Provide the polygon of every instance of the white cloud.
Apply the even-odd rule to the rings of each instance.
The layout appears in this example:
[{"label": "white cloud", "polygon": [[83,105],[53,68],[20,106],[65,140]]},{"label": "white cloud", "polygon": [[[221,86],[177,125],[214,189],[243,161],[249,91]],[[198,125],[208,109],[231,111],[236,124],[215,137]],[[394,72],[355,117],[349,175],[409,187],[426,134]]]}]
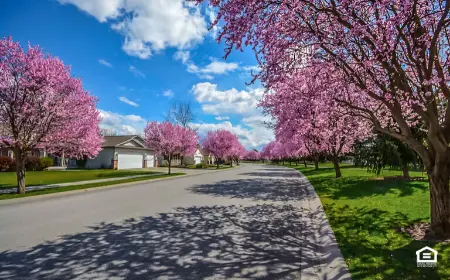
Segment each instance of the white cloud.
[{"label": "white cloud", "polygon": [[145,78],[145,74],[139,70],[134,66],[130,66],[129,69],[129,71],[135,75],[135,76]]},{"label": "white cloud", "polygon": [[[205,12],[209,19],[211,25],[216,20],[217,16],[217,15],[213,8],[207,7]],[[220,28],[217,23],[216,25],[213,25],[210,31],[210,35],[213,39],[217,39],[220,29]]]},{"label": "white cloud", "polygon": [[60,3],[65,4],[72,4],[76,6],[81,10],[93,16],[101,22],[105,22],[109,19],[114,19],[120,15],[120,7],[124,4],[124,0],[82,0],[59,0]]},{"label": "white cloud", "polygon": [[111,28],[124,36],[123,51],[132,56],[136,56],[142,59],[148,58],[154,53],[169,47],[173,47],[179,49],[184,49],[192,46],[202,41],[204,37],[208,32],[205,18],[201,15],[199,6],[196,6],[182,0],[132,0],[127,1],[123,0],[58,0],[64,4],[72,4],[76,6],[81,10],[93,16],[101,22],[110,22]]},{"label": "white cloud", "polygon": [[136,103],[123,96],[119,97],[119,99],[120,101],[125,103],[134,107],[139,107],[139,104]]},{"label": "white cloud", "polygon": [[273,132],[269,129],[263,126],[259,127],[251,127],[247,128],[239,124],[234,126],[230,121],[225,121],[217,124],[209,123],[197,124],[193,124],[193,126],[198,127],[198,133],[201,138],[204,138],[208,132],[221,129],[227,130],[231,132],[237,136],[239,140],[247,149],[256,148],[260,149],[264,145],[265,145],[274,139]]},{"label": "white cloud", "polygon": [[144,128],[146,124],[146,120],[140,116],[134,115],[124,115],[117,113],[109,111],[99,110],[102,120],[100,124],[101,128],[109,129],[115,131],[118,135],[135,134],[139,134],[139,135],[143,134]]},{"label": "white cloud", "polygon": [[145,118],[144,120],[141,116],[137,115],[124,115],[124,117],[123,118],[129,121],[134,122],[145,122]]},{"label": "white cloud", "polygon": [[264,88],[259,88],[239,91],[234,88],[223,91],[218,90],[217,85],[207,82],[199,83],[193,86],[192,91],[196,100],[202,105],[202,111],[208,114],[214,114],[214,115],[227,113],[245,115],[251,115],[259,111],[256,107],[264,92]]},{"label": "white cloud", "polygon": [[229,118],[231,117],[223,116],[217,116],[214,118],[218,121],[222,121],[231,119]]},{"label": "white cloud", "polygon": [[174,96],[174,92],[171,90],[167,90],[163,92],[163,96],[170,98],[172,98]]},{"label": "white cloud", "polygon": [[261,68],[257,65],[246,65],[248,66],[244,66],[241,68],[245,71],[254,72],[252,73],[257,73],[261,71]]},{"label": "white cloud", "polygon": [[[225,129],[237,135],[242,144],[248,149],[253,148],[260,148],[274,139],[273,131],[267,127],[267,123],[271,123],[271,118],[267,116],[263,116],[260,109],[256,108],[257,105],[264,92],[263,88],[250,89],[238,91],[234,88],[222,91],[217,89],[217,85],[207,82],[203,83],[199,83],[193,86],[192,91],[196,100],[201,104],[202,111],[207,114],[215,115],[215,119],[222,122],[214,124],[214,123],[200,124],[199,135],[204,136],[208,131],[220,129]],[[234,125],[228,120],[231,118],[223,116],[223,114],[232,114],[241,119],[239,124]]]},{"label": "white cloud", "polygon": [[191,59],[190,52],[188,51],[177,51],[173,57],[176,60],[180,61],[187,67],[187,71],[196,75],[201,78],[210,80],[214,78],[213,74],[217,75],[224,74],[235,71],[240,68],[238,63],[230,62],[218,61],[212,58],[210,63],[204,66],[199,66],[194,63]]},{"label": "white cloud", "polygon": [[104,59],[99,59],[98,62],[103,65],[108,67],[111,68],[113,67],[112,64]]}]

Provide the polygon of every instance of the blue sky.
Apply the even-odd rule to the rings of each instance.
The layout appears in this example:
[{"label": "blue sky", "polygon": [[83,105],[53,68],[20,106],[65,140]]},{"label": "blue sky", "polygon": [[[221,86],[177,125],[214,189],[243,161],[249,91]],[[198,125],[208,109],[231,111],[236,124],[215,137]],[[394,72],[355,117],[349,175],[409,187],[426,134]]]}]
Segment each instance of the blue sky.
[{"label": "blue sky", "polygon": [[257,69],[252,50],[234,52],[224,61],[224,46],[217,43],[214,39],[220,27],[208,31],[209,22],[215,17],[215,12],[204,6],[198,7],[180,0],[6,0],[0,2],[2,13],[0,20],[0,37],[11,36],[25,47],[29,42],[62,59],[64,63],[71,66],[73,75],[82,78],[85,89],[99,98],[98,107],[103,118],[102,127],[113,129],[119,133],[128,134],[142,133],[146,122],[152,120],[163,121],[163,116],[174,101],[191,101],[197,114],[200,136],[204,136],[207,131],[224,128],[234,132],[247,148],[259,148],[273,139],[273,133],[262,123],[269,120],[255,107],[263,92],[259,84],[249,86],[245,84],[251,80],[250,71]]}]

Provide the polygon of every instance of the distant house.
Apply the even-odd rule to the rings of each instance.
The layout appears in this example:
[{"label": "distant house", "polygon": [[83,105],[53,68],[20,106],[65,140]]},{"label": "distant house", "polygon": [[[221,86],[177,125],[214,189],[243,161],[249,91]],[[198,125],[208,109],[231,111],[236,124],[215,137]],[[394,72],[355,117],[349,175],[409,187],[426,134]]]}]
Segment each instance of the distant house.
[{"label": "distant house", "polygon": [[131,169],[138,168],[155,167],[156,163],[154,150],[147,147],[143,138],[137,135],[124,135],[122,136],[105,136],[102,148],[97,157],[86,160],[85,168],[94,169],[100,168],[123,169]]},{"label": "distant house", "polygon": [[[179,154],[175,154],[172,158],[171,162],[171,166],[177,166],[182,165],[182,156]],[[157,157],[158,165],[161,166],[166,166],[168,163],[167,158],[166,156],[158,155]],[[184,163],[188,161],[188,159],[184,157],[183,156],[183,161]]]},{"label": "distant house", "polygon": [[182,160],[187,164],[198,164],[202,163],[207,164],[213,164],[215,163],[215,159],[208,149],[202,148],[199,146],[196,151],[193,157],[186,157],[186,158]]}]

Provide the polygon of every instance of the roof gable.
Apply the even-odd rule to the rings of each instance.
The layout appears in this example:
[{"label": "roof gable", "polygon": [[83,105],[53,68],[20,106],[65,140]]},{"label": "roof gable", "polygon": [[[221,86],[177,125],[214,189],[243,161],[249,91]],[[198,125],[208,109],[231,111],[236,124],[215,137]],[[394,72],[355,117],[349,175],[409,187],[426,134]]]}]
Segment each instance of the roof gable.
[{"label": "roof gable", "polygon": [[120,136],[106,136],[104,137],[105,143],[104,141],[103,147],[133,147],[144,148],[148,148],[145,144],[145,142],[143,138],[137,135],[122,135]]}]

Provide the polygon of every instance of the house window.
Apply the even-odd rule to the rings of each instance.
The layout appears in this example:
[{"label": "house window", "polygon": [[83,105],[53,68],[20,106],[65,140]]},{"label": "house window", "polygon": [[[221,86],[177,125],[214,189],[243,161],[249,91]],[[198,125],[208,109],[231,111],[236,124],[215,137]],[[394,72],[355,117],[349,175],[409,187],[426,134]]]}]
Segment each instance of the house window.
[{"label": "house window", "polygon": [[0,156],[9,156],[9,150],[6,148],[0,148]]}]

